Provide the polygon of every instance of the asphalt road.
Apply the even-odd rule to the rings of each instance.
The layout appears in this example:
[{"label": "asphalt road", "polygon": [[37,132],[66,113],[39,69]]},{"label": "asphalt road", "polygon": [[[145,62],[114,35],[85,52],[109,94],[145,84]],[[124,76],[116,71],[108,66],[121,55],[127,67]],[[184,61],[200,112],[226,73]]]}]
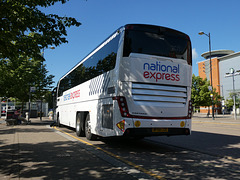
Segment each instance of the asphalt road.
[{"label": "asphalt road", "polygon": [[[240,179],[240,120],[234,121],[230,116],[218,117],[213,122],[211,118],[199,117],[194,117],[192,126],[193,130],[191,136],[154,137],[149,137],[139,141],[114,138],[112,139],[102,139],[98,141],[92,141],[90,142],[83,138],[81,139],[90,143],[95,146],[114,154],[114,158],[119,157],[129,161],[135,165],[134,168],[139,169],[135,166],[139,166],[154,174],[148,173],[152,178],[177,179]],[[75,132],[70,129],[62,128],[58,129],[76,137]]]},{"label": "asphalt road", "polygon": [[240,120],[234,121],[236,122],[230,120],[224,121],[221,118],[221,121],[217,120],[213,121],[210,119],[201,119],[193,118],[192,132],[191,136],[183,136],[161,137],[154,137],[146,138],[154,142],[165,143],[174,146],[176,146],[203,153],[215,156],[231,158],[236,160],[240,162]]},{"label": "asphalt road", "polygon": [[46,121],[40,122],[37,120],[30,125],[10,126],[6,126],[0,123],[0,159],[0,179],[7,179],[92,179],[194,179],[240,179],[240,120],[232,120],[231,116],[219,117],[213,121],[209,118],[199,116],[193,118],[192,132],[192,136],[158,137],[149,137],[139,141],[119,138],[102,138],[96,141],[88,141],[84,138],[77,137],[74,130],[66,127],[49,127],[50,122]]}]

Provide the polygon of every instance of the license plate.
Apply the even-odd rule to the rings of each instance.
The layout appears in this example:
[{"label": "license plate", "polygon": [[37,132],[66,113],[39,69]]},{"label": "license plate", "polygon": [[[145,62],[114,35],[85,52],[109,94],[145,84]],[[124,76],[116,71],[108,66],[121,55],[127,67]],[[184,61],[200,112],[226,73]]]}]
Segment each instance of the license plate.
[{"label": "license plate", "polygon": [[152,132],[168,132],[168,128],[152,128]]}]

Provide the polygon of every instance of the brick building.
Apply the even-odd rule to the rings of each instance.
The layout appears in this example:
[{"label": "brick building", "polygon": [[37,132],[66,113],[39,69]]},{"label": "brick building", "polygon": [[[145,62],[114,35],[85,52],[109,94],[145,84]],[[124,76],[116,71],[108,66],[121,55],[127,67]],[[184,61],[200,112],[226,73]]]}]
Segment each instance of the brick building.
[{"label": "brick building", "polygon": [[[230,73],[229,72],[232,67],[235,71],[240,70],[240,52],[235,53],[234,51],[228,50],[216,50],[211,52],[212,76],[212,84],[213,88],[216,88],[216,90],[224,99],[228,99],[231,98],[229,93],[233,92],[233,78],[231,77],[226,77],[226,73]],[[205,78],[210,81],[210,58],[209,60],[210,54],[211,53],[207,52],[202,54],[202,56],[206,59],[198,63],[198,68],[199,76],[204,79]],[[235,92],[240,92],[240,76],[235,75],[234,78]],[[208,107],[201,107],[200,110],[201,113],[207,113],[208,111]],[[210,113],[212,113],[211,108],[210,109]]]}]

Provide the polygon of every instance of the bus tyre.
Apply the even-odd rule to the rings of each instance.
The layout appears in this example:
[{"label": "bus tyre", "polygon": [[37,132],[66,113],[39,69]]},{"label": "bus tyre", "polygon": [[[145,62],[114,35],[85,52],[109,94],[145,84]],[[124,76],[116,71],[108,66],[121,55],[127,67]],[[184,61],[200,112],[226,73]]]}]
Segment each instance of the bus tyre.
[{"label": "bus tyre", "polygon": [[87,139],[90,140],[96,140],[97,139],[96,135],[95,135],[91,133],[90,118],[89,113],[86,117],[85,124],[85,134]]},{"label": "bus tyre", "polygon": [[80,117],[82,117],[80,113],[78,113],[76,119],[76,135],[79,136],[84,136],[85,134],[83,127],[83,123],[80,121],[83,121],[83,118]]},{"label": "bus tyre", "polygon": [[61,127],[60,121],[59,114],[57,114],[57,122],[56,123],[57,127]]}]

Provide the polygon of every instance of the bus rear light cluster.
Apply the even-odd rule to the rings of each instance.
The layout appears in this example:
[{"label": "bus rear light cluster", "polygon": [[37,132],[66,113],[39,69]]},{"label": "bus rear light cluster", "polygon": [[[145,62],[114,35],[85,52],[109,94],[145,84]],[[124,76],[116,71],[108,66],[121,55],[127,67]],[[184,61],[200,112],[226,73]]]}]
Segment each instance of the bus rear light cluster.
[{"label": "bus rear light cluster", "polygon": [[188,118],[190,119],[192,116],[192,101],[190,99],[188,109]]},{"label": "bus rear light cluster", "polygon": [[113,97],[113,100],[117,100],[120,111],[122,117],[129,117],[130,116],[129,113],[127,103],[126,98],[122,96],[116,96],[118,97]]}]

